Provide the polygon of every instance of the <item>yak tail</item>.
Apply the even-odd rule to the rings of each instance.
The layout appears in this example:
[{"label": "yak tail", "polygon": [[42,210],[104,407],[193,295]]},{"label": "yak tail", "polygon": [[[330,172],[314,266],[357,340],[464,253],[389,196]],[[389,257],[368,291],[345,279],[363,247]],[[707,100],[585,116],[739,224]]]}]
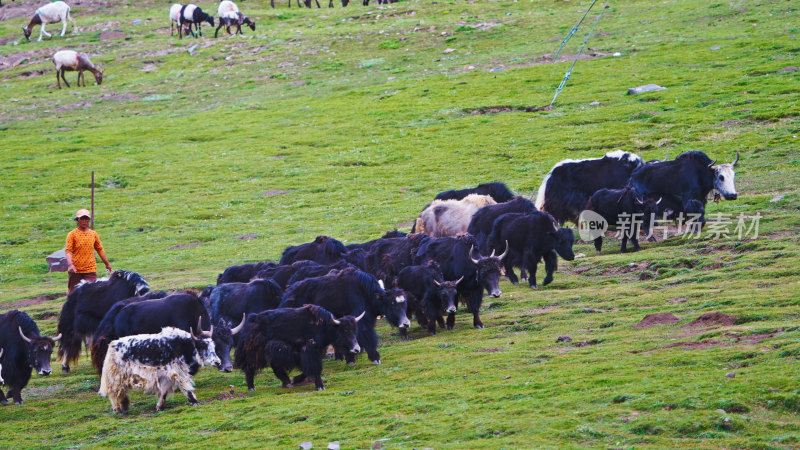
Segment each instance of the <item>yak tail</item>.
[{"label": "yak tail", "polygon": [[234,358],[236,366],[247,373],[248,369],[254,372],[257,372],[266,367],[268,362],[266,358],[265,352],[267,341],[264,335],[259,329],[258,323],[249,319],[248,320],[242,333],[243,335],[237,343]]},{"label": "yak tail", "polygon": [[67,365],[78,360],[82,343],[81,337],[76,334],[75,326],[77,303],[79,297],[74,290],[67,298],[67,300],[62,307],[57,328],[57,333],[62,335],[57,353],[62,365]]},{"label": "yak tail", "polygon": [[108,348],[110,342],[118,338],[113,325],[118,314],[128,303],[123,302],[119,302],[114,304],[110,310],[106,314],[98,326],[93,337],[93,343],[91,347],[91,355],[92,363],[98,374],[102,374],[103,364]]},{"label": "yak tail", "polygon": [[108,351],[109,343],[115,339],[107,336],[100,336],[95,339],[91,348],[91,355],[92,363],[99,376],[102,375],[104,361]]}]

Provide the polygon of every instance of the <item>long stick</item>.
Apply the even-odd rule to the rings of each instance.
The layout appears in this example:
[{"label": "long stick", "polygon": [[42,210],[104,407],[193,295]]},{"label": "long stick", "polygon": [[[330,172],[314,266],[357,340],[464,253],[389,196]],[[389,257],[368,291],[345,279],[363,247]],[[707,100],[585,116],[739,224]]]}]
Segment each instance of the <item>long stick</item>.
[{"label": "long stick", "polygon": [[91,174],[91,222],[90,226],[93,231],[94,228],[94,190],[95,184],[94,175],[94,171],[92,171]]}]

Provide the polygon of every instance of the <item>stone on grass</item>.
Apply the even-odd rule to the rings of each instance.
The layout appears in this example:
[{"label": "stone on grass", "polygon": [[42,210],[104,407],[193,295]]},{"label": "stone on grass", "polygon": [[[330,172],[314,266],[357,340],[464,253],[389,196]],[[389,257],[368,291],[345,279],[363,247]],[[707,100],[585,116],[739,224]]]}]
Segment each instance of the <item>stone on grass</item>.
[{"label": "stone on grass", "polygon": [[313,446],[312,442],[305,441],[307,442],[303,442],[300,444],[300,448],[304,450],[310,450]]},{"label": "stone on grass", "polygon": [[339,450],[340,448],[340,443],[337,441],[333,441],[335,442],[330,442],[327,447],[328,450]]},{"label": "stone on grass", "polygon": [[729,378],[734,378],[735,376],[735,372],[730,372],[732,373],[727,373],[725,376]]},{"label": "stone on grass", "polygon": [[642,93],[666,90],[666,88],[660,86],[655,84],[648,84],[646,85],[628,89],[628,95],[637,95]]}]

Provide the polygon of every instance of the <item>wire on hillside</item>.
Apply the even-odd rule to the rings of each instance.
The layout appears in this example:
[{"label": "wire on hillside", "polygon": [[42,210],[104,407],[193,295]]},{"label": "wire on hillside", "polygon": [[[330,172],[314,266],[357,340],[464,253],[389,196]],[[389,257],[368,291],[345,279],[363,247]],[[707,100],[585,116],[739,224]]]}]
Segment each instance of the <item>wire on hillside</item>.
[{"label": "wire on hillside", "polygon": [[566,83],[570,77],[573,69],[575,65],[593,32],[597,24],[602,16],[604,12],[607,7],[610,0],[607,0],[604,6],[591,29],[587,35],[583,43],[570,68],[569,68],[560,84],[556,90],[554,97],[549,106],[552,107],[558,96],[563,88],[565,87]]},{"label": "wire on hillside", "polygon": [[558,56],[563,48],[571,38],[577,31],[579,27],[585,18],[598,0],[594,0],[585,13],[579,21],[570,31],[563,40],[553,59],[553,64],[557,60]]}]

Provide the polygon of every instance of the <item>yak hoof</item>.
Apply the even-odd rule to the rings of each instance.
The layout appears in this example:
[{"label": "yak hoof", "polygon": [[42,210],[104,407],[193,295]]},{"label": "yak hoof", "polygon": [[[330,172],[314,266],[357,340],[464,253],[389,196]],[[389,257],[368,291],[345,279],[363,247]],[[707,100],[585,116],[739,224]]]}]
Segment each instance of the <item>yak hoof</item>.
[{"label": "yak hoof", "polygon": [[22,401],[18,401],[20,402],[15,402],[16,407],[17,406],[20,406],[24,404],[24,402]]},{"label": "yak hoof", "polygon": [[333,353],[326,353],[326,358],[329,359],[333,359],[335,358],[335,354]]},{"label": "yak hoof", "polygon": [[353,361],[349,362],[347,362],[347,365],[350,366],[355,366],[356,363]]},{"label": "yak hoof", "polygon": [[5,400],[1,400],[3,401],[0,401],[0,405],[5,406],[9,405],[7,404],[9,403]]},{"label": "yak hoof", "polygon": [[534,284],[531,284],[530,287],[532,289],[538,289],[538,285]]},{"label": "yak hoof", "polygon": [[294,384],[290,383],[288,384],[283,384],[282,383],[281,388],[293,388],[294,386]]},{"label": "yak hoof", "polygon": [[62,373],[69,374],[70,372],[70,368],[71,367],[62,365]]},{"label": "yak hoof", "polygon": [[544,279],[543,286],[547,286],[549,284],[553,281],[553,277],[547,277]]},{"label": "yak hoof", "polygon": [[375,365],[380,365],[381,363],[381,361],[380,360],[376,360],[371,362]]},{"label": "yak hoof", "polygon": [[519,285],[519,281],[518,280],[516,281],[511,281],[511,284],[514,285]]},{"label": "yak hoof", "polygon": [[324,385],[323,387],[316,388],[317,391],[321,391],[325,390],[325,389]]},{"label": "yak hoof", "polygon": [[254,392],[256,390],[253,386],[252,388],[248,388],[249,391]]}]

